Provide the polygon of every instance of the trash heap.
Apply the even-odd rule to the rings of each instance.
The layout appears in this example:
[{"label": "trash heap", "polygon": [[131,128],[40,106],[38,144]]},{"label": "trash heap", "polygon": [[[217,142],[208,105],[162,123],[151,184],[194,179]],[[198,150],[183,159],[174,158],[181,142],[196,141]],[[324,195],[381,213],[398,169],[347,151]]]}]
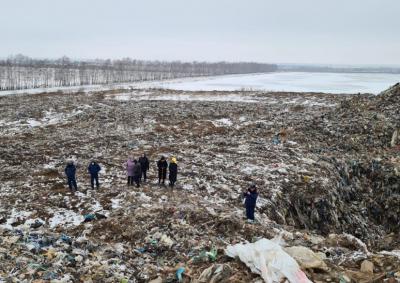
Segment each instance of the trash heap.
[{"label": "trash heap", "polygon": [[[215,92],[190,92],[167,90],[118,90],[88,93],[67,94],[61,93],[0,97],[0,188],[0,282],[275,282],[286,278],[291,282],[398,282],[400,278],[400,151],[399,130],[400,88],[398,84],[379,95],[338,95],[315,93]],[[151,158],[150,181],[139,188],[127,187],[124,164],[129,154],[137,157],[144,152]],[[155,163],[161,155],[177,157],[179,169],[177,186],[173,189],[157,185]],[[260,193],[256,213],[256,224],[246,223],[241,195],[248,185],[255,182]],[[63,171],[67,159],[74,159],[77,165],[78,192],[73,194],[68,191]],[[91,190],[86,165],[94,158],[102,165],[100,190]]]},{"label": "trash heap", "polygon": [[[340,106],[294,129],[298,133],[295,140],[298,144],[313,141],[309,146],[310,153],[307,158],[308,164],[299,170],[298,179],[287,185],[281,198],[277,199],[275,203],[267,207],[269,214],[278,222],[310,229],[315,229],[326,235],[334,231],[345,231],[354,235],[371,245],[381,245],[380,241],[375,240],[389,233],[399,233],[400,213],[400,180],[399,162],[400,143],[397,138],[400,120],[400,86],[398,84],[376,97],[366,96],[357,96],[342,101]],[[283,210],[275,210],[278,206]],[[285,206],[279,206],[284,201]]]}]

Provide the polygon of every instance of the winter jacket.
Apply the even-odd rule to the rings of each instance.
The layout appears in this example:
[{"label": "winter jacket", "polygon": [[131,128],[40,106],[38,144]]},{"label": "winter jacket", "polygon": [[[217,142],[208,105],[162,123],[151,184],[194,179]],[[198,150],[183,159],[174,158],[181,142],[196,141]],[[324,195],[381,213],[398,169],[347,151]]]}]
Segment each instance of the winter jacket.
[{"label": "winter jacket", "polygon": [[167,167],[168,169],[168,164],[166,160],[159,160],[157,163],[157,165],[159,172],[163,172],[162,171],[166,172]]},{"label": "winter jacket", "polygon": [[135,165],[133,161],[129,159],[126,163],[126,166],[127,176],[131,177],[134,176],[134,165]]},{"label": "winter jacket", "polygon": [[133,176],[136,177],[140,177],[142,173],[142,171],[141,166],[139,162],[138,162],[134,165],[133,172]]},{"label": "winter jacket", "polygon": [[142,171],[148,171],[149,169],[149,161],[147,157],[145,155],[144,157],[140,157],[139,160],[139,162],[141,166]]},{"label": "winter jacket", "polygon": [[257,191],[255,191],[251,192],[250,189],[248,192],[244,193],[245,201],[245,206],[248,207],[254,207],[256,206],[256,202],[258,197],[258,195]]},{"label": "winter jacket", "polygon": [[91,162],[88,167],[88,173],[89,171],[90,175],[97,176],[101,169],[102,168],[98,165],[99,164],[95,162]]},{"label": "winter jacket", "polygon": [[75,178],[76,170],[76,166],[73,164],[68,164],[65,169],[65,174],[66,174],[68,178]]},{"label": "winter jacket", "polygon": [[178,167],[176,163],[172,163],[172,161],[169,166],[169,180],[174,181],[178,180],[177,179],[177,175]]}]

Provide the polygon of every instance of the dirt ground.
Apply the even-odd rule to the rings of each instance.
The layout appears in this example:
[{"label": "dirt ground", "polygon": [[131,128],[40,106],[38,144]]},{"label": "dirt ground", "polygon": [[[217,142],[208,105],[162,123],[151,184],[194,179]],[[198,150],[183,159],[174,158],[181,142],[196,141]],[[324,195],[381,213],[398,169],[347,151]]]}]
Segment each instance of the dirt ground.
[{"label": "dirt ground", "polygon": [[[261,282],[260,276],[251,272],[240,260],[227,257],[224,253],[225,247],[238,243],[283,235],[287,246],[306,246],[319,256],[328,268],[302,268],[313,282],[395,282],[399,282],[400,260],[400,144],[395,134],[400,128],[400,86],[395,86],[379,96],[308,93],[222,92],[188,92],[156,89],[68,94],[59,93],[0,97],[0,262],[0,282],[150,282],[178,282],[176,271],[184,267],[183,282]],[[139,157],[144,151],[150,159],[149,180],[139,188],[127,186],[124,165],[128,156]],[[173,188],[158,185],[156,161],[162,156],[177,158],[179,170],[177,185]],[[246,223],[241,195],[251,183],[256,183],[259,191],[255,224]],[[71,158],[77,165],[78,193],[69,192],[64,174],[65,164]],[[94,158],[101,166],[99,191],[90,189],[87,165]],[[220,267],[224,271],[205,277],[199,276],[210,266]],[[373,274],[359,269],[365,260],[373,263]]]}]

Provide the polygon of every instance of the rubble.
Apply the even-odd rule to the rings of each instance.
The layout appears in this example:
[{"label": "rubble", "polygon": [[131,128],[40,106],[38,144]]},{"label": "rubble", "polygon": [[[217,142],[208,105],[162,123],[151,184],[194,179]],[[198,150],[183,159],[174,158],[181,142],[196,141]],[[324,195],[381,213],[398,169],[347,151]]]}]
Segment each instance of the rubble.
[{"label": "rubble", "polygon": [[373,274],[374,272],[374,267],[373,263],[367,260],[364,260],[361,264],[360,271],[366,273]]},{"label": "rubble", "polygon": [[297,261],[303,269],[319,269],[327,271],[329,269],[323,261],[324,257],[322,258],[316,254],[310,249],[306,247],[302,246],[293,246],[285,249],[285,251]]},{"label": "rubble", "polygon": [[[61,93],[0,97],[0,244],[0,282],[176,282],[181,278],[182,282],[260,282],[260,277],[238,260],[227,257],[223,252],[228,246],[246,242],[252,243],[282,234],[289,251],[305,251],[296,260],[312,282],[362,282],[366,280],[393,280],[400,271],[400,145],[394,134],[400,127],[400,86],[396,85],[379,95],[338,95],[310,93],[218,92],[189,92],[168,90],[127,90],[65,94]],[[144,150],[151,160],[150,181],[139,188],[127,187],[123,164],[129,155],[139,156]],[[177,157],[179,169],[178,181],[174,189],[157,186],[155,162],[161,155]],[[256,211],[256,224],[245,223],[241,193],[252,182],[257,184],[260,196]],[[77,165],[78,192],[73,194],[68,191],[63,171],[67,159],[73,159]],[[99,190],[91,190],[86,166],[94,156],[101,165]],[[373,263],[373,275],[369,266],[360,267],[367,261]]]}]

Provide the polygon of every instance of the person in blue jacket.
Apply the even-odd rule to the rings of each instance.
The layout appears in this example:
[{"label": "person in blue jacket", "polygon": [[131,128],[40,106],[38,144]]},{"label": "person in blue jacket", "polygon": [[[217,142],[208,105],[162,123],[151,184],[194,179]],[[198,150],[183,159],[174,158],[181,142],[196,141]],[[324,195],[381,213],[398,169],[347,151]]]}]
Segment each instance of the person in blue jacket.
[{"label": "person in blue jacket", "polygon": [[68,161],[67,165],[65,169],[65,173],[67,177],[67,181],[68,183],[69,189],[73,192],[78,190],[77,186],[76,177],[76,166],[75,166],[73,161]]},{"label": "person in blue jacket", "polygon": [[88,167],[88,171],[90,175],[91,181],[91,186],[93,190],[94,188],[94,184],[96,181],[96,188],[99,189],[99,178],[98,174],[101,170],[101,168],[97,162],[92,160]]},{"label": "person in blue jacket", "polygon": [[249,222],[252,223],[255,221],[254,214],[255,209],[256,205],[257,197],[258,199],[258,194],[257,189],[255,184],[253,184],[249,187],[248,191],[243,193],[244,199],[245,197],[246,216]]}]

